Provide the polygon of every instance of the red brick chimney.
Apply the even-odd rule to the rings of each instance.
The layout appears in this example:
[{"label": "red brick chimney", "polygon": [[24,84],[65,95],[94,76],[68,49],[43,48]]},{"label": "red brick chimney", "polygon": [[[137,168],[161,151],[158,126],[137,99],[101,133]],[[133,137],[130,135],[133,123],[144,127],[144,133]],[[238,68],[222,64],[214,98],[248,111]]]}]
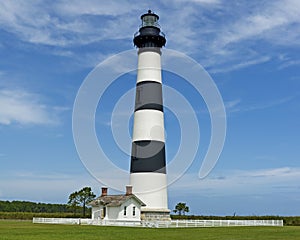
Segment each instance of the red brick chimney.
[{"label": "red brick chimney", "polygon": [[106,187],[102,187],[101,190],[101,196],[107,196],[107,194],[108,188]]},{"label": "red brick chimney", "polygon": [[126,195],[132,195],[132,186],[131,185],[127,185],[126,188]]}]

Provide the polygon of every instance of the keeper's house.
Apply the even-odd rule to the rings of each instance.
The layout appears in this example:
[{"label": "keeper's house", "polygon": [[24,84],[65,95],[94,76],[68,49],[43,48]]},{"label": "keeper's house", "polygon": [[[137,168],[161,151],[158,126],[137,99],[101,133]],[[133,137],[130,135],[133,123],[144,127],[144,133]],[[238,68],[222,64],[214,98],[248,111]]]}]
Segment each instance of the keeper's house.
[{"label": "keeper's house", "polygon": [[90,202],[89,205],[92,206],[92,220],[116,221],[120,221],[125,222],[123,221],[134,222],[141,222],[141,207],[146,205],[137,197],[132,193],[132,186],[126,186],[126,193],[122,195],[107,195],[107,187],[102,187],[102,192],[101,196]]}]

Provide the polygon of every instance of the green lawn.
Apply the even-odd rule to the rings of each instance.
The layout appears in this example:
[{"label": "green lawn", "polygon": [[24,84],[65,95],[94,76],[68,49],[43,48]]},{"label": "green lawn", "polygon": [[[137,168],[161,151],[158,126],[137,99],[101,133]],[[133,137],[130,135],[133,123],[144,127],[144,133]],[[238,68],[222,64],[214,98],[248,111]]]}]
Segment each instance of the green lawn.
[{"label": "green lawn", "polygon": [[0,220],[0,240],[10,240],[14,239],[27,240],[69,240],[90,240],[103,239],[108,240],[117,239],[119,240],[134,239],[152,240],[157,239],[170,239],[174,240],[178,239],[182,239],[186,240],[191,239],[214,240],[291,240],[300,240],[300,227],[293,226],[277,227],[227,227],[205,228],[186,228],[158,229],[140,228],[118,227],[85,226],[71,225],[34,224],[27,221],[18,221]]}]

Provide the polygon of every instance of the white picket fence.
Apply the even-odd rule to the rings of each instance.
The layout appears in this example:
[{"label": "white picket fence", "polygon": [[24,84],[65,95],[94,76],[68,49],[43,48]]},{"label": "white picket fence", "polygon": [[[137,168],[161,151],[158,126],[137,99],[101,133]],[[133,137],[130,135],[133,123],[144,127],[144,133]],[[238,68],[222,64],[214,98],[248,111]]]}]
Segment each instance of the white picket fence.
[{"label": "white picket fence", "polygon": [[141,226],[141,222],[139,221],[133,221],[113,220],[104,220],[80,218],[33,218],[33,223],[37,223],[56,224],[63,224],[88,225],[92,225],[111,226]]},{"label": "white picket fence", "polygon": [[89,225],[112,226],[125,226],[144,227],[167,228],[177,228],[200,227],[216,227],[239,226],[283,226],[283,220],[183,220],[161,221],[132,221],[110,220],[98,220],[75,218],[33,218],[33,223],[59,224],[66,224]]},{"label": "white picket fence", "polygon": [[33,221],[33,223],[38,223],[55,224],[79,224],[77,225],[84,224],[89,224],[96,225],[98,224],[95,221],[94,224],[93,224],[93,220],[91,219],[72,218],[35,218],[34,216]]},{"label": "white picket fence", "polygon": [[169,223],[165,222],[156,222],[155,228],[156,227],[163,227],[167,228],[172,227],[180,228],[189,227],[219,227],[240,226],[283,226],[283,220],[173,220]]}]

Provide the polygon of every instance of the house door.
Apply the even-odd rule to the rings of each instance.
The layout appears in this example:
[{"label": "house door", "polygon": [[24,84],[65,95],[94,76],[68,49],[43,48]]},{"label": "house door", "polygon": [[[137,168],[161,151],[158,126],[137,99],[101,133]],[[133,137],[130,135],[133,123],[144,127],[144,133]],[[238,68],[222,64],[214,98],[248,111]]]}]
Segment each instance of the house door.
[{"label": "house door", "polygon": [[103,207],[103,209],[101,209],[101,219],[105,218],[106,214],[106,207]]}]

